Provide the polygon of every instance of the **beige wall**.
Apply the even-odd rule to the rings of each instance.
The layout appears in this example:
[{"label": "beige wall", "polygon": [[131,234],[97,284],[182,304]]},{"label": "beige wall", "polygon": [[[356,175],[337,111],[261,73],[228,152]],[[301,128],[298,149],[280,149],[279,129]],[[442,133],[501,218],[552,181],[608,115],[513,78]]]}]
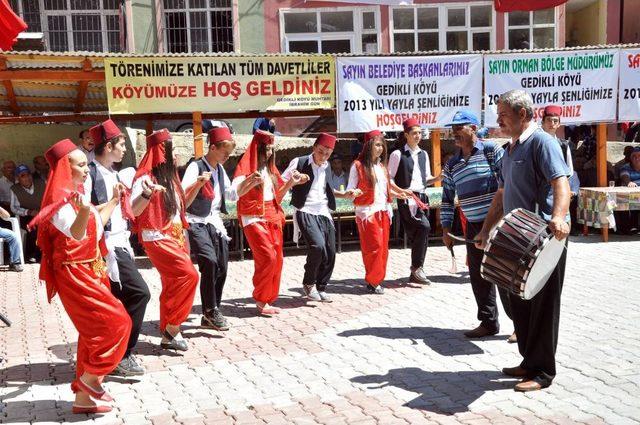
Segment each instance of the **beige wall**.
[{"label": "beige wall", "polygon": [[584,46],[591,45],[606,44],[606,19],[607,15],[606,10],[607,4],[606,0],[600,0],[588,6],[572,13],[568,12],[566,16],[566,37],[567,43],[573,46]]}]

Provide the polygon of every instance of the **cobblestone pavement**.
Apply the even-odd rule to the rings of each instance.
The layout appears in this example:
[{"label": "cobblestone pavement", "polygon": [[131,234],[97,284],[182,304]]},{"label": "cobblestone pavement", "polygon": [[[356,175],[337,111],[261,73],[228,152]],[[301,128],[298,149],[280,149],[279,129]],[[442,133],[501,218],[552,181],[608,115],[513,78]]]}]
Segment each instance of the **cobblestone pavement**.
[{"label": "cobblestone pavement", "polygon": [[[283,314],[276,318],[255,317],[251,297],[252,261],[231,262],[223,308],[233,327],[224,333],[198,328],[200,307],[199,294],[185,333],[191,349],[183,355],[159,350],[158,309],[159,280],[154,268],[142,270],[153,292],[137,353],[148,373],[139,380],[107,378],[106,386],[116,400],[114,411],[101,417],[71,414],[73,366],[77,334],[58,299],[48,305],[43,287],[36,281],[37,268],[29,265],[24,273],[0,272],[0,305],[13,321],[12,328],[0,327],[0,398],[0,423],[49,422],[228,424],[317,424],[522,423],[531,424],[606,423],[627,424],[640,422],[640,292],[638,274],[640,238],[613,238],[604,245],[597,236],[575,238],[570,245],[563,299],[557,377],[549,389],[524,395],[511,390],[516,381],[500,374],[501,367],[518,365],[520,359],[516,346],[505,341],[514,328],[503,316],[501,334],[479,341],[466,340],[461,331],[476,326],[473,296],[466,275],[449,275],[450,256],[442,245],[429,248],[427,271],[435,283],[427,288],[407,284],[409,250],[391,250],[385,295],[366,294],[361,278],[364,273],[359,251],[339,254],[330,290],[335,301],[328,305],[302,301],[300,285],[304,256],[286,257],[279,302]],[[464,248],[457,247],[459,269],[463,269]]]}]

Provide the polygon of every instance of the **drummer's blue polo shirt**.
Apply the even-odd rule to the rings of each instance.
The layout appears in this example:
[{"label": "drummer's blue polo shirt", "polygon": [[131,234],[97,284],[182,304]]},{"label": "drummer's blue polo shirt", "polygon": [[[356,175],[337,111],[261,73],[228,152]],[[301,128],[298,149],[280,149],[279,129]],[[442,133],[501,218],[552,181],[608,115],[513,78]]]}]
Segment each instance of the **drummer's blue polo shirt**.
[{"label": "drummer's blue polo shirt", "polygon": [[[550,221],[553,207],[553,196],[550,181],[562,176],[569,176],[569,169],[564,160],[560,146],[554,138],[537,126],[536,122],[532,121],[522,134],[511,151],[507,148],[503,156],[500,179],[500,186],[504,188],[503,197],[503,209],[505,215],[517,208],[522,208],[536,212],[536,204],[540,205],[538,212],[544,220]],[[533,158],[535,154],[538,169],[539,169],[539,186],[537,188]]]}]

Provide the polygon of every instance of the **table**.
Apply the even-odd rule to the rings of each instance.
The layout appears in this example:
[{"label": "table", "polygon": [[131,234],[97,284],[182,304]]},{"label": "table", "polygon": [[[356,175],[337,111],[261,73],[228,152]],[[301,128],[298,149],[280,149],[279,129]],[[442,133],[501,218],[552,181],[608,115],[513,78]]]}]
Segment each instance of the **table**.
[{"label": "table", "polygon": [[640,187],[631,188],[629,187],[587,187],[585,188],[580,188],[577,212],[577,219],[578,223],[583,224],[583,233],[585,236],[588,232],[588,227],[601,228],[604,242],[608,242],[608,229],[616,227],[613,211],[617,211],[640,210]]},{"label": "table", "polygon": [[[336,228],[337,232],[336,236],[337,252],[341,252],[343,243],[341,222],[347,220],[355,220],[355,207],[352,200],[340,198],[336,198],[336,210],[331,214],[336,222]],[[222,215],[223,220],[231,222],[232,230],[230,236],[238,241],[240,258],[244,260],[244,236],[241,228],[238,224],[237,213],[237,202],[226,201],[227,214]],[[426,193],[429,198],[429,204],[431,209],[439,209],[442,202],[442,187],[431,187],[427,189]],[[291,223],[294,209],[290,204],[291,195],[289,191],[284,197],[281,204],[286,218],[286,223]],[[397,204],[394,199],[392,204],[394,209],[397,210]]]}]

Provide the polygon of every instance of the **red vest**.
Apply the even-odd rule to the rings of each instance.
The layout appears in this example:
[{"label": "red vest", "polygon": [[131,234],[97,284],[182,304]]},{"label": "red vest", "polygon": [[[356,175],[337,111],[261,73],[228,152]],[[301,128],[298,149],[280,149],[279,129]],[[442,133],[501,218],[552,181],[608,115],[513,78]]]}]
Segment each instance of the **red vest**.
[{"label": "red vest", "polygon": [[[375,189],[369,181],[365,168],[359,160],[355,160],[353,163],[356,167],[358,178],[358,184],[357,188],[361,190],[364,193],[353,200],[355,206],[367,206],[374,203]],[[390,190],[390,182],[387,169],[382,164],[387,180],[387,202],[391,203]]]},{"label": "red vest", "polygon": [[[173,217],[168,217],[164,208],[164,194],[159,191],[155,191],[152,195],[147,207],[143,211],[136,219],[136,225],[138,232],[147,229],[152,230],[169,231]],[[188,228],[188,224],[186,220],[185,211],[185,197],[180,184],[174,178],[173,185],[179,197],[180,208],[179,212],[183,228]],[[157,185],[155,177],[150,175],[152,182]]]},{"label": "red vest", "polygon": [[[245,194],[238,199],[237,206],[237,213],[238,217],[245,216],[258,216],[263,217],[265,214],[265,205],[263,193],[263,188],[261,185],[251,189]],[[282,214],[284,216],[282,209],[274,193],[274,199],[278,214]]]},{"label": "red vest", "polygon": [[104,244],[104,238],[97,240],[97,231],[95,215],[92,210],[90,214],[86,230],[86,237],[79,241],[73,238],[68,237],[53,226],[51,226],[51,234],[53,250],[52,255],[52,263],[57,266],[66,263],[72,263],[89,262],[98,258],[102,258],[106,253],[106,247]]}]

